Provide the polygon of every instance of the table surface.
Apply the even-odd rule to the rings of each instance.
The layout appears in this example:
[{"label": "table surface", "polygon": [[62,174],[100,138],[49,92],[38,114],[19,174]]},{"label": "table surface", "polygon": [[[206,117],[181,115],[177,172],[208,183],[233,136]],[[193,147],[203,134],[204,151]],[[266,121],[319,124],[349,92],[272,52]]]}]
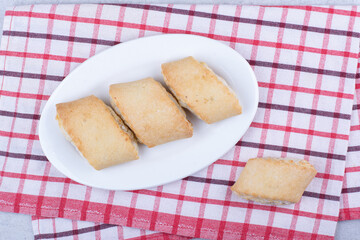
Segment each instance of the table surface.
[{"label": "table surface", "polygon": [[[192,4],[195,2],[199,4],[217,4],[221,3],[224,4],[259,5],[309,5],[313,4],[334,5],[360,5],[360,0],[0,0],[0,33],[1,35],[5,8],[18,5],[57,3],[59,4],[76,3],[111,3],[115,2],[120,3],[129,3],[127,2],[136,3],[177,3]],[[0,212],[0,240],[17,239],[34,239],[31,223],[31,218],[29,215],[10,213]],[[335,240],[356,240],[360,239],[360,220],[354,220],[350,221],[338,222]]]}]

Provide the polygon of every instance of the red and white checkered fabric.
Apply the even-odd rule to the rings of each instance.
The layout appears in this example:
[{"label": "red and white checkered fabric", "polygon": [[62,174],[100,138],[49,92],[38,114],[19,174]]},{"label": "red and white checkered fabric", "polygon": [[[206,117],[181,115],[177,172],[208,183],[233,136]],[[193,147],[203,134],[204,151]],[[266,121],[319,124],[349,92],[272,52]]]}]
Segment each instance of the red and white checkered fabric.
[{"label": "red and white checkered fabric", "polygon": [[[341,192],[347,153],[359,53],[360,31],[360,13],[356,6],[328,7],[270,7],[213,5],[36,5],[16,7],[6,12],[0,55],[1,80],[0,107],[0,210],[49,217],[56,217],[118,225],[183,236],[214,239],[267,238],[333,238],[339,214]],[[39,144],[37,130],[40,113],[50,95],[64,77],[73,69],[89,57],[117,43],[140,37],[164,33],[183,33],[203,35],[220,41],[232,47],[246,58],[253,67],[259,83],[260,91],[259,109],[250,128],[242,139],[227,153],[212,165],[185,179],[154,188],[135,191],[109,191],[83,186],[63,176],[46,159]],[[288,206],[268,206],[246,201],[232,194],[229,188],[236,179],[248,159],[257,156],[295,157],[309,160],[319,172],[305,192],[300,203]],[[64,228],[56,226],[70,223],[74,238],[80,237],[83,226],[95,229],[86,236],[102,236],[104,230],[98,230],[99,224],[53,219],[34,220],[36,237],[40,240],[41,234],[54,233]],[[353,186],[357,186],[348,173],[345,187],[352,192],[344,208],[350,215],[357,197]],[[138,237],[161,233],[150,233],[123,227],[109,227],[107,231],[128,231]],[[49,220],[54,222],[55,230],[51,231],[45,226]],[[162,234],[156,238],[166,238],[171,236]],[[126,235],[116,235],[122,239]]]},{"label": "red and white checkered fabric", "polygon": [[[35,239],[53,238],[70,239],[68,240],[77,239],[100,239],[167,239],[188,239],[179,236],[145,230],[139,230],[135,228],[124,227],[118,225],[100,224],[57,218],[43,218],[32,215],[32,221]],[[342,193],[340,196],[340,208],[339,221],[346,220],[360,219],[360,152],[358,140],[360,137],[360,79],[358,74],[356,82],[356,90],[351,120],[350,137],[348,151],[346,158],[345,177],[344,177]]]},{"label": "red and white checkered fabric", "polygon": [[103,239],[107,240],[111,239],[134,240],[156,240],[160,239],[175,240],[186,240],[190,238],[180,236],[157,232],[146,230],[127,227],[116,225],[106,224],[72,220],[60,218],[45,218],[34,216],[32,218],[32,222],[35,240],[42,239],[49,239],[76,240]]},{"label": "red and white checkered fabric", "polygon": [[360,219],[360,140],[360,74],[360,67],[359,69],[355,87],[356,91],[351,119],[350,136],[349,141],[348,152],[346,158],[345,176],[344,177],[342,193],[340,199],[340,208],[339,221],[346,220]]}]

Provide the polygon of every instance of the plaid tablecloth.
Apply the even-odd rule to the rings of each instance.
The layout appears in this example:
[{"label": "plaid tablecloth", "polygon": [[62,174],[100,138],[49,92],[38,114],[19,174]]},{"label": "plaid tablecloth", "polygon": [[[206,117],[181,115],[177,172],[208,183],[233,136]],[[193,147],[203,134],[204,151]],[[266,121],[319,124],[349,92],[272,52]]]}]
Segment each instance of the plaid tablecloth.
[{"label": "plaid tablecloth", "polygon": [[339,219],[340,221],[345,220],[360,219],[360,74],[359,76],[360,70],[359,68],[356,83],[356,93],[354,98],[353,113],[352,111],[351,122],[349,144],[346,159],[346,163],[345,174],[343,182],[343,186],[342,193],[340,197],[340,210]]},{"label": "plaid tablecloth", "polygon": [[[214,239],[267,238],[333,238],[340,211],[340,220],[359,217],[359,145],[351,140],[348,152],[349,139],[357,139],[359,132],[359,99],[354,106],[355,83],[358,70],[360,27],[358,7],[270,7],[213,5],[36,5],[15,7],[6,12],[0,56],[1,77],[0,108],[0,210],[49,217],[67,218],[74,220],[36,218],[33,222],[36,238],[54,237],[67,231],[69,238],[98,238],[111,231],[116,233],[118,238],[165,238],[198,237]],[[62,79],[73,69],[89,57],[115,44],[140,37],[166,33],[184,33],[201,35],[215,39],[233,48],[245,57],[253,67],[260,87],[260,99],[259,108],[251,127],[237,145],[212,165],[185,179],[154,188],[135,191],[109,191],[83,186],[63,176],[50,164],[42,153],[37,134],[38,120],[46,101]],[[308,160],[318,169],[318,174],[307,189],[300,203],[288,206],[267,206],[243,200],[232,194],[229,187],[236,179],[248,159],[257,156],[294,157]],[[113,227],[107,224],[116,224],[124,227]],[[76,220],[100,223],[84,223]],[[347,169],[344,181],[345,165]]]},{"label": "plaid tablecloth", "polygon": [[[172,235],[147,230],[125,227],[117,225],[87,222],[57,218],[45,218],[32,216],[32,221],[35,239],[47,239],[51,238],[72,239],[145,239],[187,239],[189,238]],[[357,74],[356,85],[356,92],[354,98],[354,103],[351,118],[350,137],[348,151],[346,158],[345,174],[343,182],[342,194],[340,196],[340,206],[339,221],[347,220],[360,219],[360,151],[359,147],[360,131],[360,83],[359,74]]]}]

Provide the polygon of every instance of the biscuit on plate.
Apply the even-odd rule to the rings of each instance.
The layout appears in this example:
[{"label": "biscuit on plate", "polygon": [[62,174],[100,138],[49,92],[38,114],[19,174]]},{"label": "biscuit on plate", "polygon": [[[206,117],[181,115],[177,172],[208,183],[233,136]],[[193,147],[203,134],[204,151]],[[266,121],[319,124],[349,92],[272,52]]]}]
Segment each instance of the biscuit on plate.
[{"label": "biscuit on plate", "polygon": [[302,195],[306,188],[315,176],[317,172],[313,166],[305,160],[291,159],[287,158],[283,159],[279,158],[254,158],[249,160],[235,183],[230,189],[241,197],[245,199],[267,204],[279,205],[296,203],[301,200]]},{"label": "biscuit on plate", "polygon": [[165,63],[161,66],[164,79],[165,82],[171,91],[178,100],[180,105],[188,109],[201,119],[207,123],[213,123],[242,113],[242,108],[236,95],[232,89],[227,84],[225,80],[217,75],[203,62],[199,62],[191,56],[177,61]]},{"label": "biscuit on plate", "polygon": [[92,95],[74,101],[56,104],[56,108],[57,112],[56,119],[62,132],[65,136],[76,148],[79,152],[89,163],[93,167],[98,170],[117,164],[137,159],[139,159],[137,143],[131,131],[127,128],[119,117],[103,101]]},{"label": "biscuit on plate", "polygon": [[147,78],[140,80],[131,82],[115,84],[111,85],[109,91],[111,105],[118,114],[135,134],[139,142],[143,143],[149,147],[152,147],[172,141],[184,138],[188,138],[192,136],[193,130],[191,123],[186,118],[186,114],[171,94],[167,92],[165,88],[158,82],[151,78]]}]

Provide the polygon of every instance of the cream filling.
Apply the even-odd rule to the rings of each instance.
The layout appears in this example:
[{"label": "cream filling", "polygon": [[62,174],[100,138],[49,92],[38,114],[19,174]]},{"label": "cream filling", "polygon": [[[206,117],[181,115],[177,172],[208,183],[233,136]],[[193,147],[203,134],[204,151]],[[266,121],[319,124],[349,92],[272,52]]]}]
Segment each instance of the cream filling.
[{"label": "cream filling", "polygon": [[166,90],[166,92],[171,100],[175,103],[176,106],[180,111],[183,115],[184,116],[186,117],[186,114],[182,108],[179,104],[178,102],[170,92],[169,94]]},{"label": "cream filling", "polygon": [[118,107],[117,107],[115,102],[111,96],[110,99],[110,103],[112,108],[116,113],[118,118],[119,116],[121,121],[122,119],[123,123],[123,126],[127,128],[130,133],[131,131],[131,136],[133,137],[134,141],[139,141],[137,142],[142,143],[142,141],[138,138],[136,137],[135,133],[133,133],[130,129],[129,125],[121,113]]},{"label": "cream filling", "polygon": [[126,133],[127,133],[131,140],[133,145],[138,152],[138,146],[136,142],[136,138],[134,134],[124,123],[126,121],[122,121],[122,120],[114,111],[111,107],[107,106],[107,107],[110,111],[111,114],[114,118],[122,130]]}]

